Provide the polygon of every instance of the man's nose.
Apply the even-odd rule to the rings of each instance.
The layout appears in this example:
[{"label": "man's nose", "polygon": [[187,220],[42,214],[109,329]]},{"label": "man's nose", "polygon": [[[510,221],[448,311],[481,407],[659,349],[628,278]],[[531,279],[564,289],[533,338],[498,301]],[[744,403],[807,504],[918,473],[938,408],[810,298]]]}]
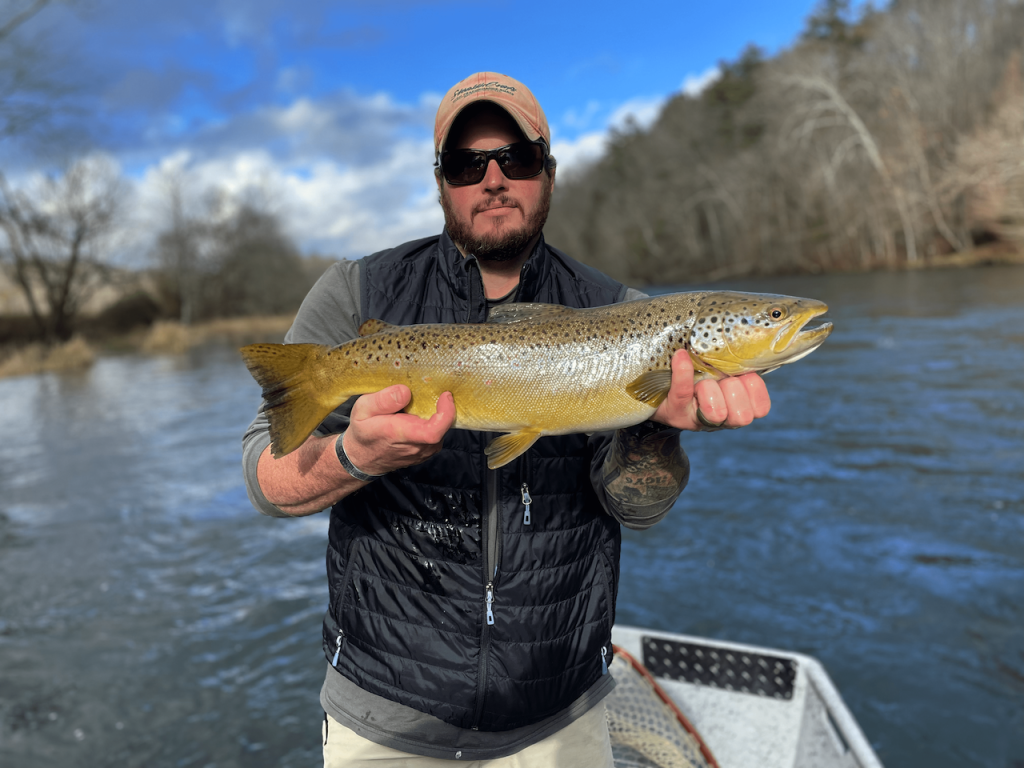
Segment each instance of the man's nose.
[{"label": "man's nose", "polygon": [[488,164],[483,182],[482,182],[486,190],[498,190],[507,188],[507,179],[500,168],[496,159],[491,159]]}]

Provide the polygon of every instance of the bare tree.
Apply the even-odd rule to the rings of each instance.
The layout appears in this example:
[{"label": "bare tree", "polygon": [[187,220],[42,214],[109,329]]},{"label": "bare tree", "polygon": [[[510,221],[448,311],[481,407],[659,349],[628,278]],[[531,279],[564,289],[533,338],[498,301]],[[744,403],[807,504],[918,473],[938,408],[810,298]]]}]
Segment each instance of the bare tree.
[{"label": "bare tree", "polygon": [[204,207],[200,212],[186,206],[187,199],[196,197],[187,193],[185,173],[180,168],[164,172],[162,184],[167,204],[168,226],[158,237],[155,250],[155,255],[161,278],[161,287],[165,300],[175,308],[180,322],[185,325],[193,324],[202,311],[203,276],[210,258],[212,225],[209,208],[212,204],[208,195]]},{"label": "bare tree", "polygon": [[91,293],[108,279],[111,272],[104,248],[116,227],[124,193],[123,183],[117,170],[110,162],[100,158],[88,158],[75,163],[62,175],[42,178],[17,191],[0,174],[0,261],[10,269],[28,304],[32,316],[45,340],[50,343],[71,337],[76,316]]}]

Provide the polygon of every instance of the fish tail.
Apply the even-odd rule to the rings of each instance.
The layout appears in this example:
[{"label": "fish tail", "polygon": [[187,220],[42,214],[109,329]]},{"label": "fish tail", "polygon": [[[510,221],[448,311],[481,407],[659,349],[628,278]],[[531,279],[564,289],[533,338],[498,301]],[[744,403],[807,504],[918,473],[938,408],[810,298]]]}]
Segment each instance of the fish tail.
[{"label": "fish tail", "polygon": [[301,446],[312,432],[343,399],[333,402],[334,398],[325,398],[310,373],[317,370],[316,362],[331,348],[315,344],[253,344],[241,348],[243,361],[258,384],[262,387],[266,413],[269,419],[273,456],[278,459]]}]

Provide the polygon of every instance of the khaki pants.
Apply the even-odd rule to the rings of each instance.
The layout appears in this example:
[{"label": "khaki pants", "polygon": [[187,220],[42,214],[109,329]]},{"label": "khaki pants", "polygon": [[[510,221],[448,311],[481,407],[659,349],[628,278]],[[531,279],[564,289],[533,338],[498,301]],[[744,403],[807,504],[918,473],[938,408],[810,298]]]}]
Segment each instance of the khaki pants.
[{"label": "khaki pants", "polygon": [[360,736],[328,715],[324,725],[324,768],[460,768],[464,766],[475,768],[612,768],[612,756],[604,703],[600,703],[583,716],[556,733],[508,757],[481,761],[448,760],[415,755],[379,745]]}]

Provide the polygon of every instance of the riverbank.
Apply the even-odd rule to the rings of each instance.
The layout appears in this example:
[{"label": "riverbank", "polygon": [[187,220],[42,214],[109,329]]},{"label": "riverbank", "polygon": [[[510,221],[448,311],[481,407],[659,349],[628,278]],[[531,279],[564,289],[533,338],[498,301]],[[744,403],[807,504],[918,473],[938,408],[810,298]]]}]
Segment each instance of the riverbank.
[{"label": "riverbank", "polygon": [[158,321],[151,326],[120,334],[92,336],[76,336],[64,343],[52,346],[37,342],[0,346],[0,379],[44,373],[65,372],[88,369],[100,356],[121,354],[174,355],[183,354],[191,349],[210,344],[241,345],[260,342],[281,342],[292,322],[294,315],[224,318],[187,326],[174,321]]}]

